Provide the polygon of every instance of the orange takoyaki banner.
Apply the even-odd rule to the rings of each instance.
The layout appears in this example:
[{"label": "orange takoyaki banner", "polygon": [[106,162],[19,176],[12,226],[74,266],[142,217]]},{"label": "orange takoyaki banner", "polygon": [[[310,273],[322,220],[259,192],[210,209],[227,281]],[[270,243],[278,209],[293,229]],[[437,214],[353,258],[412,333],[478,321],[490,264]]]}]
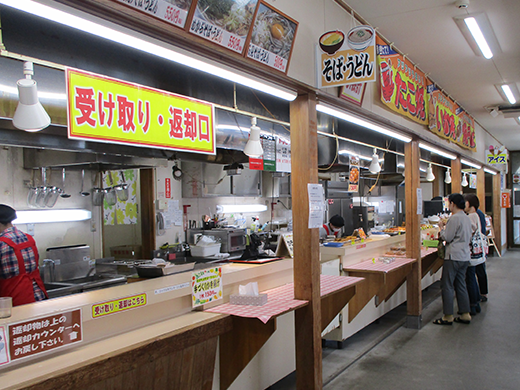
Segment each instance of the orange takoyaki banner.
[{"label": "orange takoyaki banner", "polygon": [[446,139],[474,152],[476,151],[475,130],[474,119],[470,116],[459,106],[448,97],[443,94],[433,83],[427,86],[428,93],[429,107],[429,129],[434,133],[440,137]]},{"label": "orange takoyaki banner", "polygon": [[380,79],[381,101],[390,109],[414,121],[424,125],[428,124],[427,87],[426,76],[419,70],[408,60],[394,50],[377,35],[376,40],[377,61],[380,74]]}]

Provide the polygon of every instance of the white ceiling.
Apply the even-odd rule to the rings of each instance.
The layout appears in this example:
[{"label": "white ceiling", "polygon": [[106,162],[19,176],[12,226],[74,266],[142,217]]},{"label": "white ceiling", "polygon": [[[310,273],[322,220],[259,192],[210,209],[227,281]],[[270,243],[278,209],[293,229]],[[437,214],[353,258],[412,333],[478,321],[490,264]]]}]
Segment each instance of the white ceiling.
[{"label": "white ceiling", "polygon": [[[510,150],[520,150],[520,126],[513,117],[507,119],[501,114],[494,119],[485,107],[510,104],[498,93],[495,84],[515,82],[520,87],[520,0],[470,0],[468,9],[459,9],[452,0],[345,0],[345,2],[378,31],[422,70],[473,116],[478,123]],[[476,56],[454,21],[453,17],[485,12],[489,19],[499,43],[502,51],[488,60],[481,56]]]}]

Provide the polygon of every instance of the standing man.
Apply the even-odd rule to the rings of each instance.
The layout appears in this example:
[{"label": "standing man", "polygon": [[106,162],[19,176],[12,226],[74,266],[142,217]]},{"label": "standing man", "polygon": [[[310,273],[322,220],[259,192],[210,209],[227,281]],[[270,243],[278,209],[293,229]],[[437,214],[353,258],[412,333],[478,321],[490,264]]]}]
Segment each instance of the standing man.
[{"label": "standing man", "polygon": [[327,224],[323,224],[323,226],[319,229],[320,235],[320,239],[324,239],[329,235],[333,235],[337,237],[338,235],[345,223],[343,217],[339,216],[341,215],[335,214],[337,215],[332,216]]},{"label": "standing man", "polygon": [[38,266],[39,254],[33,237],[24,233],[12,225],[12,221],[17,218],[16,211],[11,207],[0,203],[0,296],[5,297],[12,297],[13,302],[13,306],[17,306],[42,300],[48,298],[46,290],[40,277]]}]

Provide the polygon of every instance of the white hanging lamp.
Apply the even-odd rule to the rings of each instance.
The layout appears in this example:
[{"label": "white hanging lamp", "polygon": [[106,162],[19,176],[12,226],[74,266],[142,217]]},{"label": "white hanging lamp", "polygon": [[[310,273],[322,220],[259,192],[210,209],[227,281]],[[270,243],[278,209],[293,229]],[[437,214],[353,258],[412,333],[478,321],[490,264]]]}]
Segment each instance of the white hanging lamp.
[{"label": "white hanging lamp", "polygon": [[252,116],[251,121],[251,126],[250,130],[249,139],[245,147],[243,152],[248,156],[253,158],[257,158],[263,155],[263,149],[260,140],[260,127],[256,126],[257,122],[257,118]]},{"label": "white hanging lamp", "polygon": [[450,173],[451,169],[449,168],[448,168],[445,174],[445,177],[444,182],[447,184],[451,184],[452,180],[451,175],[451,171]]},{"label": "white hanging lamp", "polygon": [[468,185],[467,174],[465,173],[464,172],[461,184],[462,187],[467,187]]},{"label": "white hanging lamp", "polygon": [[373,174],[379,173],[381,171],[381,167],[379,163],[379,157],[377,154],[377,150],[378,149],[374,148],[371,162],[369,169],[369,171]]},{"label": "white hanging lamp", "polygon": [[34,132],[42,130],[50,125],[50,118],[41,104],[38,98],[37,85],[36,81],[31,78],[34,73],[32,62],[25,62],[23,66],[23,71],[25,78],[17,81],[17,84],[19,96],[19,102],[13,118],[13,124],[16,128],[30,132]]},{"label": "white hanging lamp", "polygon": [[426,171],[426,180],[430,182],[436,179],[435,178],[435,177],[432,170],[432,165],[430,162],[429,165]]}]

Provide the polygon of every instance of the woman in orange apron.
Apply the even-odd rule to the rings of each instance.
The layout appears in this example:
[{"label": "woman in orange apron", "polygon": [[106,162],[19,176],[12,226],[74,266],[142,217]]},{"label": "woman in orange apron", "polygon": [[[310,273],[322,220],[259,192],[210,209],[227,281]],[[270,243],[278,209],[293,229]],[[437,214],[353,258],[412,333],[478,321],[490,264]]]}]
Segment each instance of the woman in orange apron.
[{"label": "woman in orange apron", "polygon": [[39,254],[33,237],[24,233],[15,227],[11,223],[16,217],[16,213],[14,209],[6,205],[0,204],[0,297],[13,297],[13,306],[21,305],[34,302],[48,298],[45,288],[39,274],[38,266]]}]

